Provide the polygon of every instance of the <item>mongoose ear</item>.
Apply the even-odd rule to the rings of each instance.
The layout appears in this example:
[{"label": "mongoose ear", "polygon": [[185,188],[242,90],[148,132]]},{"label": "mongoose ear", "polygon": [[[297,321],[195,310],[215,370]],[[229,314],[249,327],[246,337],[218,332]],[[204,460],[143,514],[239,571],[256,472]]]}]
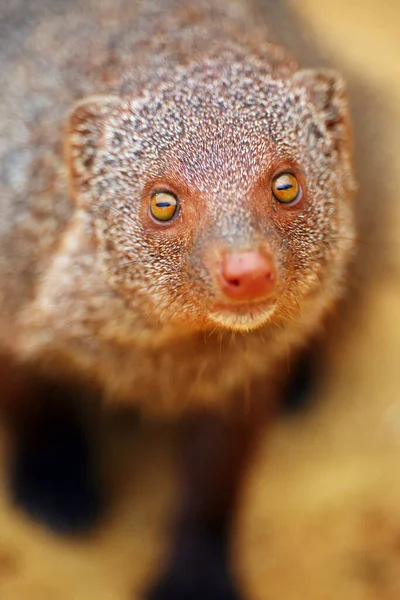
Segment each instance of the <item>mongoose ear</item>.
[{"label": "mongoose ear", "polygon": [[65,148],[70,184],[72,193],[77,202],[84,202],[84,192],[94,173],[93,171],[97,152],[101,146],[104,134],[104,124],[106,117],[122,104],[122,100],[114,96],[91,96],[75,104],[68,116],[66,125]]},{"label": "mongoose ear", "polygon": [[329,69],[304,69],[299,71],[293,76],[295,83],[306,88],[318,112],[324,120],[327,130],[332,134],[335,145],[339,152],[344,145],[351,150],[351,132],[349,108],[346,91],[346,87],[344,79],[337,71]]}]

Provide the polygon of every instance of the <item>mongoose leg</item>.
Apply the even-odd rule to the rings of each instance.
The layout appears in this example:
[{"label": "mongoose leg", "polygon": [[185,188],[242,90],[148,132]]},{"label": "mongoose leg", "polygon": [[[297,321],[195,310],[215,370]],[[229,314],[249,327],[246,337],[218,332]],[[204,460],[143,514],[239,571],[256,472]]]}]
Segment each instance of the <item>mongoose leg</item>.
[{"label": "mongoose leg", "polygon": [[71,533],[86,529],[94,523],[100,512],[103,503],[100,482],[94,452],[83,417],[71,392],[56,384],[26,378],[23,384],[18,385],[17,397],[11,398],[7,405],[13,446],[9,468],[11,495],[15,503],[35,518],[62,532]]},{"label": "mongoose leg", "polygon": [[161,580],[148,596],[148,600],[238,600],[241,596],[230,565],[230,554],[234,511],[243,473],[256,438],[254,421],[250,418],[219,418],[215,416],[203,415],[185,426],[185,486],[182,510],[179,520],[170,563]]}]

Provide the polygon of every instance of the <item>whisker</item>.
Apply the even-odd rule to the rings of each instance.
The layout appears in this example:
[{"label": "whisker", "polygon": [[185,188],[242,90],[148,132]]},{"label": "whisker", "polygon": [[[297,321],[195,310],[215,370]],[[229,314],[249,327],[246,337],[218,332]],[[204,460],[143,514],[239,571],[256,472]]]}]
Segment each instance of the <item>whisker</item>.
[{"label": "whisker", "polygon": [[375,240],[371,240],[373,239],[368,240],[361,238],[357,236],[353,238],[349,236],[348,237],[344,236],[338,236],[334,235],[336,236],[331,236],[330,235],[329,240],[336,241],[350,241],[356,244],[371,245],[382,245],[384,244],[383,240],[382,242]]},{"label": "whisker", "polygon": [[258,332],[260,338],[264,344],[266,343],[265,338],[263,336],[261,331],[259,329]]},{"label": "whisker", "polygon": [[223,336],[223,332],[221,332],[220,335],[219,353],[219,357],[221,363],[222,361],[222,348]]},{"label": "whisker", "polygon": [[247,368],[245,372],[244,383],[243,382],[244,388],[244,406],[243,404],[244,413],[246,416],[249,414],[251,406],[251,370],[249,365],[248,354],[248,347],[247,338],[244,338],[243,355],[243,360]]},{"label": "whisker", "polygon": [[218,328],[217,324],[209,333],[207,336],[209,339],[212,335],[213,337],[213,335]]}]

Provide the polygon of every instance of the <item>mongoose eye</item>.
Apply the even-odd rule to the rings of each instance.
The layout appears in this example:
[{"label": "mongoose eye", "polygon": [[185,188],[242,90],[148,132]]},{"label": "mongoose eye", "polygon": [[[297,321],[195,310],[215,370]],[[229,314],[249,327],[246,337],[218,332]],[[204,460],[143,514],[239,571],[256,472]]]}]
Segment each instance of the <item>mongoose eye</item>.
[{"label": "mongoose eye", "polygon": [[299,196],[301,189],[299,184],[296,178],[292,173],[288,172],[283,172],[274,177],[272,184],[272,191],[274,196],[279,202],[284,203],[291,203],[295,201]]},{"label": "mongoose eye", "polygon": [[161,191],[155,193],[151,196],[150,205],[150,212],[153,218],[158,221],[165,222],[172,220],[177,213],[178,209],[178,200],[173,194],[168,192]]}]

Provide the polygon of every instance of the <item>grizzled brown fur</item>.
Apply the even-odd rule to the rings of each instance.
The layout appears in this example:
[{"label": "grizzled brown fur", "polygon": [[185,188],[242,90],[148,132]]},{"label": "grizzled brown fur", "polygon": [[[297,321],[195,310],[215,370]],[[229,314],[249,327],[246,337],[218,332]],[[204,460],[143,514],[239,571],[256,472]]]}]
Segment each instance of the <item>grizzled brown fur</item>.
[{"label": "grizzled brown fur", "polygon": [[[351,198],[354,190],[348,110],[342,78],[334,72],[303,70],[280,48],[268,43],[268,33],[254,25],[250,3],[197,2],[194,9],[172,0],[139,2],[106,0],[98,3],[59,0],[36,10],[33,3],[25,25],[14,34],[12,22],[1,25],[3,67],[0,76],[1,102],[0,351],[45,371],[92,380],[102,388],[105,398],[139,403],[150,411],[225,403],[234,393],[246,390],[253,379],[268,378],[279,358],[308,339],[340,294],[354,239]],[[274,257],[278,280],[270,307],[224,310],[216,283],[215,258],[217,253],[260,248]],[[181,215],[170,225],[156,225],[148,215],[149,193],[160,188],[174,192],[181,201]],[[294,168],[303,187],[303,198],[293,206],[280,205],[271,197],[271,179],[275,172]]]}]

